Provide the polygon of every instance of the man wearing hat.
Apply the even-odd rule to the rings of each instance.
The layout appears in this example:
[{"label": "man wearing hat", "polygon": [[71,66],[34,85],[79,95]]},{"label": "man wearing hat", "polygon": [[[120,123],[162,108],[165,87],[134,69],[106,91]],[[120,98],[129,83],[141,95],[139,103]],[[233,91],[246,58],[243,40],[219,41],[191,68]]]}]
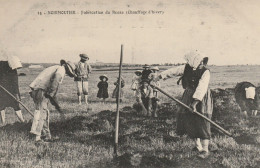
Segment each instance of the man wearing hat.
[{"label": "man wearing hat", "polygon": [[[155,86],[160,87],[160,81],[158,80],[159,72],[159,68],[156,66],[152,67],[151,68],[151,72],[148,77],[149,81],[150,79],[150,84],[154,85]],[[157,98],[158,98],[158,91],[155,89],[153,89],[154,96]]]},{"label": "man wearing hat", "polygon": [[142,80],[147,79],[148,79],[149,74],[153,72],[150,70],[150,66],[147,64],[146,64],[143,66],[144,70],[143,69],[141,78]]},{"label": "man wearing hat", "polygon": [[78,97],[79,105],[81,105],[81,95],[83,94],[85,99],[85,103],[88,104],[88,81],[89,75],[91,72],[91,67],[89,63],[88,64],[89,57],[85,54],[81,54],[79,55],[81,59],[76,66],[76,77],[74,79],[75,82],[77,87],[77,93]]},{"label": "man wearing hat", "polygon": [[[184,57],[190,67],[189,70],[185,69],[186,66],[184,65],[172,68],[161,73],[158,78],[165,79],[180,75],[183,75],[183,78],[187,78],[185,90],[182,97],[182,102],[191,107],[196,111],[211,119],[212,114],[213,110],[213,101],[209,87],[210,75],[210,71],[206,67],[208,60],[205,56],[204,60],[197,52],[191,52]],[[188,134],[190,138],[195,139],[195,146],[192,150],[199,152],[199,157],[204,158],[208,157],[209,153],[208,147],[209,143],[209,140],[211,136],[210,123],[196,115],[190,112],[186,108],[180,107],[178,111],[177,120],[177,131],[176,129],[178,135]]]},{"label": "man wearing hat", "polygon": [[[155,86],[160,88],[160,82],[158,78],[159,76],[159,68],[156,66],[155,66],[151,67],[152,74],[151,72],[148,77],[148,78],[150,82],[151,85]],[[157,117],[158,114],[157,113],[159,101],[160,101],[159,98],[158,90],[157,89],[153,89],[153,96],[152,100],[153,114],[151,114],[155,117]]]},{"label": "man wearing hat", "polygon": [[149,80],[145,79],[141,81],[141,85],[137,91],[136,101],[139,103],[144,113],[146,113],[145,115],[149,116],[153,115],[151,114],[152,108],[152,102],[153,94],[153,90],[149,84]]},{"label": "man wearing hat", "polygon": [[51,136],[49,126],[49,113],[48,106],[49,102],[60,112],[61,116],[61,117],[65,118],[56,99],[56,94],[58,90],[59,86],[62,82],[64,78],[65,74],[66,74],[70,77],[74,77],[75,75],[74,70],[75,72],[75,66],[74,64],[70,62],[66,62],[65,60],[61,60],[60,65],[56,65],[49,67],[42,71],[30,85],[31,90],[30,94],[33,99],[35,106],[36,109],[34,113],[34,117],[30,133],[34,134],[36,137],[36,142],[40,142],[44,141],[41,138],[42,132],[45,137],[46,135],[45,141],[47,141],[51,140]]},{"label": "man wearing hat", "polygon": [[139,88],[141,80],[142,71],[141,70],[137,70],[136,72],[135,70],[135,74],[132,79],[132,83],[131,88],[134,92],[135,97],[136,95],[136,90]]}]

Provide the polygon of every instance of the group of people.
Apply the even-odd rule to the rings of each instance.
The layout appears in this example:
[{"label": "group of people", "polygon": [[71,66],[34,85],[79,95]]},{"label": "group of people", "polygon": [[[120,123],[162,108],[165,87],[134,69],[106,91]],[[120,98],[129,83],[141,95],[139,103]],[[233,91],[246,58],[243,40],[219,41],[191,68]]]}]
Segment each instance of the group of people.
[{"label": "group of people", "polygon": [[[136,99],[142,110],[145,111],[147,116],[151,116],[157,117],[157,109],[159,100],[158,96],[158,92],[154,86],[160,87],[160,80],[165,80],[174,77],[181,76],[178,82],[178,85],[182,81],[182,85],[185,90],[182,97],[182,102],[191,107],[196,111],[201,113],[210,119],[212,115],[213,109],[213,102],[211,94],[209,87],[208,89],[210,78],[210,72],[207,67],[208,57],[203,58],[196,52],[192,52],[185,55],[184,59],[188,62],[184,65],[174,67],[159,73],[159,67],[150,67],[147,65],[144,66],[144,70],[135,72],[136,75],[133,79],[132,88],[135,92]],[[181,106],[178,111],[176,133],[181,136],[187,134],[194,140],[195,146],[192,150],[198,152],[198,156],[202,158],[208,157],[209,153],[208,147],[211,134],[210,127],[210,123],[194,114],[190,112],[186,109]],[[151,109],[153,110],[151,114]]]},{"label": "group of people", "polygon": [[157,113],[159,100],[158,95],[158,91],[154,88],[150,86],[155,86],[160,87],[160,83],[158,78],[159,74],[159,69],[157,66],[151,67],[146,64],[143,68],[144,68],[142,71],[140,70],[135,71],[135,75],[132,80],[132,83],[131,88],[134,92],[134,96],[136,97],[136,100],[140,107],[142,115],[143,114],[149,116],[157,117],[158,115]]},{"label": "group of people", "polygon": [[[109,97],[108,90],[108,77],[106,75],[102,75],[99,77],[100,81],[97,86],[99,88],[98,90],[97,97],[104,100],[102,101],[105,102],[105,99]],[[123,78],[121,76],[121,86],[120,93],[121,94],[117,95],[119,91],[119,78],[117,78],[117,80],[118,81],[114,82],[114,85],[116,86],[112,94],[112,98],[116,98],[116,102],[117,101],[119,100],[121,102],[122,102],[124,94],[124,90],[123,89],[125,85],[125,82]]]},{"label": "group of people", "polygon": [[[133,78],[131,87],[137,102],[140,106],[144,115],[149,116],[157,117],[158,103],[159,105],[158,91],[155,87],[160,87],[160,80],[165,80],[169,78],[180,76],[178,83],[181,81],[184,91],[182,98],[182,102],[191,107],[196,111],[211,119],[213,108],[213,99],[209,88],[210,76],[210,71],[207,67],[208,57],[203,58],[196,52],[191,52],[184,56],[186,64],[174,67],[159,73],[159,68],[145,65],[143,70],[137,70]],[[69,61],[61,60],[59,65],[54,65],[43,70],[30,85],[31,90],[30,93],[35,105],[35,109],[34,116],[30,133],[34,134],[36,142],[50,141],[52,139],[49,127],[49,115],[48,104],[52,103],[64,119],[64,114],[57,101],[56,96],[59,86],[62,82],[65,75],[74,78],[77,88],[77,92],[79,104],[81,104],[82,96],[84,94],[85,103],[88,104],[88,81],[91,71],[91,67],[88,62],[89,58],[86,54],[80,54],[80,60],[76,65]],[[186,134],[194,140],[195,147],[191,150],[198,152],[198,156],[202,158],[208,157],[209,153],[208,147],[211,134],[210,123],[182,107],[178,110],[176,134],[181,135]],[[18,87],[17,68],[22,67],[19,62],[13,65],[9,63],[13,61],[7,60],[0,60],[0,84],[8,89],[13,95],[20,96]],[[18,102],[13,100],[12,98],[0,89],[1,94],[0,99],[0,108],[2,121],[5,122],[4,111],[5,107],[13,107],[20,121],[24,121]],[[105,100],[108,96],[108,77],[105,75],[100,75],[100,81],[97,86],[99,89],[96,97]],[[119,87],[119,79],[114,83],[116,87],[113,93],[113,97],[117,98]],[[123,88],[117,101],[122,100],[123,94]],[[126,83],[121,78],[121,89]]]}]

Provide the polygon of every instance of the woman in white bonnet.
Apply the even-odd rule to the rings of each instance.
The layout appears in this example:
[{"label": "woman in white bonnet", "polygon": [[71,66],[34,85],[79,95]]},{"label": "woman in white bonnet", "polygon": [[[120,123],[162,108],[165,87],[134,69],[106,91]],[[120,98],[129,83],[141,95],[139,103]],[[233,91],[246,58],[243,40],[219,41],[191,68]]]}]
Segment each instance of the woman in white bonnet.
[{"label": "woman in white bonnet", "polygon": [[[213,108],[213,103],[211,93],[208,87],[210,79],[210,71],[206,67],[208,61],[208,57],[203,58],[196,52],[192,52],[185,55],[184,58],[188,64],[181,66],[175,67],[165,71],[160,74],[160,78],[165,79],[180,75],[184,75],[182,78],[187,80],[181,82],[185,82],[185,90],[182,97],[182,102],[191,107],[195,110],[202,114],[211,119]],[[180,107],[178,111],[177,122],[177,129],[176,131],[178,135],[182,135],[186,134],[195,141],[195,146],[192,150],[199,152],[199,157],[204,158],[208,157],[209,153],[208,147],[211,134],[210,127],[210,123],[182,107]]]},{"label": "woman in white bonnet", "polygon": [[[14,56],[8,56],[4,53],[1,53],[0,60],[0,85],[6,89],[13,95],[18,99],[20,99],[20,95],[18,82],[18,78],[17,69],[21,68],[23,66],[22,65],[18,57]],[[4,125],[5,123],[5,108],[8,107],[12,107],[15,111],[16,114],[18,118],[21,122],[25,122],[18,102],[15,100],[2,89],[0,87],[0,107],[2,124]]]}]

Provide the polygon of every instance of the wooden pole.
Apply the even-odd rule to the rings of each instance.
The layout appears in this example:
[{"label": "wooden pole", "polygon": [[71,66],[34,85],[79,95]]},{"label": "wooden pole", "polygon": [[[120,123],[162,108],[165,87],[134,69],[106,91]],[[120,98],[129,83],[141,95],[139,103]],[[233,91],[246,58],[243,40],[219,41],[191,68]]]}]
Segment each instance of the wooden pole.
[{"label": "wooden pole", "polygon": [[119,70],[118,89],[116,101],[117,105],[116,117],[115,124],[115,137],[114,152],[115,156],[118,156],[118,139],[119,123],[119,111],[120,99],[121,83],[121,76],[122,70],[123,54],[123,45],[121,45],[121,49],[120,60]]},{"label": "wooden pole", "polygon": [[1,88],[9,95],[24,107],[32,117],[34,117],[33,113],[20,101],[6,89],[2,86],[0,85]]},{"label": "wooden pole", "polygon": [[161,89],[155,86],[151,85],[154,88],[158,90],[165,95],[171,99],[175,101],[181,105],[185,108],[189,110],[190,112],[194,113],[199,116],[206,120],[216,127],[220,130],[225,134],[231,137],[232,137],[232,134],[227,131],[220,126],[219,125],[208,118],[200,113],[196,111],[195,111],[191,108],[179,100],[171,96]]}]

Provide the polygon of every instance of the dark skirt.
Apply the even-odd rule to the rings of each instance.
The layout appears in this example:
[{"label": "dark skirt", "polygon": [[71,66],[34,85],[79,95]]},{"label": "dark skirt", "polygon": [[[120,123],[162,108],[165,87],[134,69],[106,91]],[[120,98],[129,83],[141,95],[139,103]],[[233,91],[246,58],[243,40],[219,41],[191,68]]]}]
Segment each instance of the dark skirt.
[{"label": "dark skirt", "polygon": [[[0,85],[4,87],[7,90],[13,95],[17,98],[20,99],[20,95],[18,83],[18,78],[17,71],[10,68],[7,61],[0,61]],[[15,111],[20,110],[19,103],[15,100],[1,88],[0,89],[0,111],[5,109],[7,107],[12,107]]]},{"label": "dark skirt", "polygon": [[108,89],[106,88],[99,88],[97,95],[98,98],[104,98],[104,99],[109,97],[108,93]]},{"label": "dark skirt", "polygon": [[[113,98],[117,98],[118,88],[119,88],[118,85],[117,85],[113,92],[112,97]],[[124,91],[122,87],[120,91],[120,96],[119,97],[120,99],[124,97]]]},{"label": "dark skirt", "polygon": [[[182,107],[179,107],[177,118],[177,134],[181,135],[186,134],[191,138],[211,139],[210,138],[211,136],[210,123],[195,114],[192,113]],[[210,119],[211,119],[213,110],[213,101],[212,96],[210,90],[208,90],[202,101],[197,105],[197,111],[205,116]],[[195,91],[194,89],[187,88],[184,92],[182,99],[182,102],[189,106],[192,104],[193,99],[192,97]]]}]

